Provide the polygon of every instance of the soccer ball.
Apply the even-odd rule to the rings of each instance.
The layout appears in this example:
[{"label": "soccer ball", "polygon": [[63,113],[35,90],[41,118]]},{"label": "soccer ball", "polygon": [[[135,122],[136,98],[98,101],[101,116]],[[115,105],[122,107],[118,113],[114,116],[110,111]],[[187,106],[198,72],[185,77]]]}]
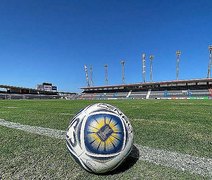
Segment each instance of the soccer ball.
[{"label": "soccer ball", "polygon": [[116,168],[124,161],[131,151],[133,144],[133,130],[131,125],[128,119],[120,110],[115,107],[108,104],[100,103],[91,105],[82,110],[74,117],[69,126],[67,130],[66,137],[66,142],[68,149],[75,161],[81,165],[84,169],[90,172],[97,173],[103,173],[114,170]]}]

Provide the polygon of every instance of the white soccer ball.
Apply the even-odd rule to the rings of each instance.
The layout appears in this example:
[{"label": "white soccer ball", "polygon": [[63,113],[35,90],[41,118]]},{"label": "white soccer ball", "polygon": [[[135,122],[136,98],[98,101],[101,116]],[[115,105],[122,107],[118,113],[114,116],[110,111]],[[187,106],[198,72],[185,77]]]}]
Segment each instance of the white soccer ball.
[{"label": "white soccer ball", "polygon": [[86,170],[90,172],[97,173],[104,173],[113,170],[118,167],[129,154],[131,151],[133,144],[133,130],[131,125],[128,119],[120,110],[115,107],[108,104],[100,103],[91,105],[80,111],[73,119],[70,123],[67,131],[66,138],[66,142],[68,149],[75,160],[78,163]]}]

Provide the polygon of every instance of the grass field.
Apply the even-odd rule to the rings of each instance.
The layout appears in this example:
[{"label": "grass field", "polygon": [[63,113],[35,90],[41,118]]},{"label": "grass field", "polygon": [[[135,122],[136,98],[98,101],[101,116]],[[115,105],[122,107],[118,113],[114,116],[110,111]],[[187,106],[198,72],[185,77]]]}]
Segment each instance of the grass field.
[{"label": "grass field", "polygon": [[[42,136],[0,126],[0,176],[4,179],[112,179],[110,178],[119,179],[210,179],[210,177],[203,177],[200,175],[196,175],[186,171],[182,171],[143,161],[137,161],[126,164],[113,173],[105,175],[97,175],[91,174],[83,170],[72,160],[63,140]],[[135,143],[142,146],[187,154],[198,157],[212,158],[212,101],[208,100],[109,100],[105,101],[101,101],[117,106],[130,118],[135,134]],[[97,101],[80,100],[76,101],[54,100],[23,100],[19,101],[7,100],[2,100],[0,103],[0,118],[9,121],[28,125],[46,127],[65,131],[68,126],[70,119],[81,109],[92,103],[101,102]]]}]

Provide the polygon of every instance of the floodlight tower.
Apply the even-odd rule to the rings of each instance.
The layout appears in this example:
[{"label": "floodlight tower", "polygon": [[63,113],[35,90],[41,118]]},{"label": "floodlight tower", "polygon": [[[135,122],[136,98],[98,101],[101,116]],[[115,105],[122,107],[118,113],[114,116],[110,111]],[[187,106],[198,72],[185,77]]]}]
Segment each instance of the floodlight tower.
[{"label": "floodlight tower", "polygon": [[86,78],[86,82],[88,87],[90,87],[89,79],[87,66],[85,64],[84,67]]},{"label": "floodlight tower", "polygon": [[176,53],[177,58],[176,71],[176,80],[179,80],[179,67],[180,59],[181,51],[177,50]]},{"label": "floodlight tower", "polygon": [[208,71],[207,78],[211,78],[211,74],[212,60],[212,45],[210,45],[209,48],[209,58]]},{"label": "floodlight tower", "polygon": [[143,82],[146,82],[146,76],[145,78],[146,70],[146,59],[145,61],[146,57],[146,55],[144,52],[142,55],[142,72]]},{"label": "floodlight tower", "polygon": [[91,65],[90,68],[90,86],[93,86],[93,69]]},{"label": "floodlight tower", "polygon": [[125,84],[125,61],[122,60],[121,62],[122,68],[122,83]]},{"label": "floodlight tower", "polygon": [[150,55],[149,59],[150,57],[150,80],[152,83],[152,79],[153,69],[153,62],[152,64],[154,57],[153,55]]},{"label": "floodlight tower", "polygon": [[108,85],[108,65],[106,64],[104,65],[105,71],[105,84]]}]

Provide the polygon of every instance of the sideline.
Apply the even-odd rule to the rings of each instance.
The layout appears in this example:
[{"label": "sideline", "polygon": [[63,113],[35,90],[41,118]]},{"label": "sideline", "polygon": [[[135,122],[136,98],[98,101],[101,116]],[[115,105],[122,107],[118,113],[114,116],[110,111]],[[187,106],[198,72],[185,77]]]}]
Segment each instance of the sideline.
[{"label": "sideline", "polygon": [[[163,150],[155,149],[144,146],[139,145],[137,144],[133,144],[138,148],[139,152],[139,160],[145,161],[159,165],[172,168],[183,171],[187,171],[193,174],[196,174],[201,175],[207,177],[212,177],[212,159],[208,158],[203,158],[192,156],[188,154],[185,154]],[[5,119],[0,119],[0,125],[6,127],[14,129],[22,130],[23,131],[40,135],[48,136],[52,138],[63,139],[65,139],[65,135],[66,131],[47,128],[35,126],[25,125],[4,120]]]}]

